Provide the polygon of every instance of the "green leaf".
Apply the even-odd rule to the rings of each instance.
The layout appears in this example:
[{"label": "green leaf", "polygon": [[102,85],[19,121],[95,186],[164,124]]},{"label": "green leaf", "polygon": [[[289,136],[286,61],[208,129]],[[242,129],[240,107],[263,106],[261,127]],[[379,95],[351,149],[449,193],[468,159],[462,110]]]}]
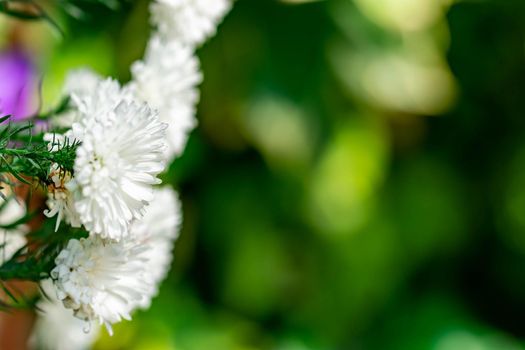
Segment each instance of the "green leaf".
[{"label": "green leaf", "polygon": [[1,280],[0,282],[0,287],[6,294],[6,295],[16,303],[18,303],[18,300],[10,290],[5,285]]},{"label": "green leaf", "polygon": [[17,179],[23,183],[30,185],[31,183],[29,182],[25,179],[15,170],[12,167],[6,160],[3,156],[0,156],[1,159],[5,161],[4,162],[5,166],[9,169],[9,173],[11,174]]}]

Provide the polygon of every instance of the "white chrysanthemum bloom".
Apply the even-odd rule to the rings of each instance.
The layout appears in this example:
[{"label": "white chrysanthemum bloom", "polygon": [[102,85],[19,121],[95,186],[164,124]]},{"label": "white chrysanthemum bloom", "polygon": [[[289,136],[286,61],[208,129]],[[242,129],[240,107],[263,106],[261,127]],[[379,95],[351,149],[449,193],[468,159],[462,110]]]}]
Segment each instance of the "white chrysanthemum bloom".
[{"label": "white chrysanthemum bloom", "polygon": [[197,85],[201,83],[202,77],[199,68],[199,62],[191,48],[178,42],[174,41],[163,43],[158,36],[154,36],[149,41],[144,60],[136,62],[131,67],[133,79],[129,86],[134,95],[139,99],[146,102],[159,112],[159,117],[162,122],[168,123],[167,136],[168,145],[167,156],[169,160],[180,154],[185,147],[189,132],[196,126],[195,111],[199,96]]},{"label": "white chrysanthemum bloom", "polygon": [[[44,210],[44,215],[49,218],[57,216],[55,230],[56,232],[63,218],[66,222],[73,227],[80,227],[81,225],[79,215],[75,208],[72,194],[67,187],[72,178],[71,173],[60,168],[58,164],[54,163],[51,167],[49,177],[50,183],[47,187],[48,198],[46,203],[49,209]],[[45,139],[48,138],[46,134]]]},{"label": "white chrysanthemum bloom", "polygon": [[150,7],[152,25],[156,26],[159,33],[166,41],[176,40],[183,43],[197,46],[201,44],[208,38],[215,34],[216,28],[230,9],[232,5],[230,0],[155,0]]},{"label": "white chrysanthemum bloom", "polygon": [[145,298],[150,298],[153,290],[146,266],[145,260],[142,256],[145,248],[138,242],[128,237],[124,238],[118,242],[104,240],[99,236],[95,235],[78,240],[74,239],[69,241],[67,247],[61,251],[55,261],[56,265],[51,274],[58,297],[63,303],[66,308],[72,309],[75,316],[80,319],[86,321],[89,329],[92,322],[97,321],[105,326],[112,336],[112,324],[119,322],[123,319],[131,319],[130,312]]},{"label": "white chrysanthemum bloom", "polygon": [[74,178],[65,186],[74,194],[74,204],[83,225],[90,233],[117,240],[127,235],[129,225],[133,219],[141,219],[144,208],[153,198],[153,185],[161,182],[156,176],[165,169],[165,155],[166,145],[165,130],[167,125],[160,122],[156,113],[146,105],[134,102],[132,96],[110,78],[97,84],[94,91],[84,97],[72,95],[81,117],[65,135],[68,140],[76,140],[81,142],[77,149],[74,167]]},{"label": "white chrysanthemum bloom", "polygon": [[51,120],[52,125],[58,127],[69,128],[73,123],[78,121],[79,115],[75,108],[75,103],[78,99],[89,95],[103,79],[102,76],[88,68],[83,68],[79,69],[76,69],[69,71],[65,79],[62,95],[65,97],[70,97],[73,95],[77,96],[77,99],[71,99],[70,102],[72,109],[55,116]]},{"label": "white chrysanthemum bloom", "polygon": [[[4,229],[0,230],[0,265],[8,260],[20,249],[27,243],[25,235],[28,231],[27,225],[20,225],[16,227],[8,230]],[[25,205],[13,197],[8,199],[8,203],[5,203],[4,199],[0,199],[0,203],[3,207],[0,211],[0,225],[10,225],[24,217],[26,213]]]},{"label": "white chrysanthemum bloom", "polygon": [[138,306],[145,309],[150,306],[152,297],[157,296],[159,284],[165,279],[171,265],[172,259],[172,251],[176,240],[179,234],[179,230],[182,218],[181,211],[181,205],[175,191],[168,187],[155,190],[155,198],[147,208],[146,213],[143,219],[132,224],[130,231],[130,237],[146,248],[141,256],[146,260],[146,269],[149,273],[153,290],[152,294],[144,295]]},{"label": "white chrysanthemum bloom", "polygon": [[64,307],[63,303],[57,299],[55,290],[52,281],[48,279],[41,282],[41,287],[45,294],[37,305],[37,317],[35,322],[30,340],[30,345],[32,349],[50,350],[88,350],[98,337],[100,329],[99,327],[93,327],[90,329],[86,329],[86,323],[73,316],[73,311]]},{"label": "white chrysanthemum bloom", "polygon": [[67,75],[64,84],[63,91],[64,95],[69,96],[75,94],[80,97],[87,96],[93,91],[100,82],[104,80],[102,76],[92,70],[88,68],[82,68],[78,69],[70,70]]}]

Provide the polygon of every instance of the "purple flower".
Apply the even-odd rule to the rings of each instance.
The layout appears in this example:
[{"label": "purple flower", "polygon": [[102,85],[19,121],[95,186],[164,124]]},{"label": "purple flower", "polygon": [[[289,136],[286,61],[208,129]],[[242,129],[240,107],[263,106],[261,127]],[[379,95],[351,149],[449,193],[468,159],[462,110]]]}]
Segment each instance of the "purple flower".
[{"label": "purple flower", "polygon": [[35,68],[28,55],[19,49],[14,48],[0,53],[0,117],[8,114],[12,115],[13,120],[21,120],[35,113],[35,101],[37,86],[37,77]]}]

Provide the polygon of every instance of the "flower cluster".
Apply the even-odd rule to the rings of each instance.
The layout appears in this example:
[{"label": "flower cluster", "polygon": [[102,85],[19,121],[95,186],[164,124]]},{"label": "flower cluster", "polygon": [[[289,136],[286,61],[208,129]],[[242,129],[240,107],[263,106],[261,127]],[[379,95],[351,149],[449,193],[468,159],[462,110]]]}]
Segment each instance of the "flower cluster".
[{"label": "flower cluster", "polygon": [[55,260],[56,266],[51,273],[57,293],[58,299],[62,301],[66,307],[72,309],[76,317],[86,321],[97,320],[106,326],[111,335],[111,324],[130,318],[130,314],[134,309],[147,307],[157,292],[158,285],[165,276],[171,262],[171,253],[180,223],[180,206],[176,195],[170,188],[163,188],[155,191],[155,199],[148,208],[143,220],[133,222],[130,228],[130,234],[118,241],[107,240],[97,235],[78,240],[73,238]]},{"label": "flower cluster", "polygon": [[[150,276],[148,252],[156,249],[154,244],[144,244],[155,232],[155,223],[146,223],[143,215],[156,205],[166,208],[165,195],[158,201],[153,202],[157,190],[153,187],[161,182],[156,176],[164,170],[166,142],[165,135],[166,124],[160,122],[156,112],[144,102],[137,102],[127,89],[121,87],[112,79],[92,80],[91,90],[72,90],[70,98],[73,102],[72,123],[69,130],[62,135],[46,135],[50,151],[57,150],[69,143],[79,142],[72,172],[63,169],[57,164],[53,164],[49,172],[48,199],[49,210],[44,213],[49,217],[57,215],[57,229],[61,218],[74,227],[83,227],[90,234],[86,238],[70,240],[55,260],[56,266],[51,273],[58,298],[68,308],[72,309],[76,317],[89,322],[95,319],[106,326],[111,334],[111,324],[130,317],[131,312],[154,294],[158,280]],[[162,226],[164,236],[172,238],[164,244],[170,248],[177,231],[177,224]],[[172,211],[167,213],[174,223],[178,216],[178,206],[172,205]],[[141,225],[149,225],[147,230],[136,229]],[[161,252],[170,255],[172,250]]]},{"label": "flower cluster", "polygon": [[[39,312],[32,341],[41,348],[58,349],[86,348],[92,342],[100,326],[105,326],[111,335],[113,324],[130,318],[136,309],[148,309],[172,263],[172,253],[182,220],[181,209],[177,193],[168,186],[160,187],[162,174],[172,161],[183,152],[190,132],[197,124],[195,113],[199,97],[198,86],[203,80],[195,50],[215,32],[217,26],[231,6],[231,0],[153,0],[150,7],[152,31],[144,57],[131,65],[131,81],[123,85],[111,78],[105,78],[88,69],[73,70],[68,74],[63,89],[63,102],[53,111],[38,118],[48,120],[40,123],[37,133],[28,125],[5,123],[9,117],[0,116],[0,225],[3,230],[0,245],[0,283],[7,295],[17,302],[3,282],[14,279],[41,282],[42,297],[37,306]],[[44,188],[46,207],[43,214],[49,221],[36,220],[30,223],[33,231],[29,235],[28,222],[33,217],[17,199],[23,197],[23,191],[11,191],[8,201],[3,187],[15,189],[23,183],[31,194],[34,188]],[[30,196],[31,211],[42,206],[44,198],[36,196],[36,204]]]},{"label": "flower cluster", "polygon": [[[91,330],[94,322],[105,326],[111,335],[113,323],[130,318],[134,310],[148,308],[171,264],[172,252],[181,225],[181,207],[176,193],[168,187],[159,187],[160,181],[158,177],[172,160],[183,152],[189,133],[197,124],[195,116],[199,95],[198,86],[203,80],[195,49],[215,32],[216,26],[231,7],[230,0],[154,0],[150,7],[153,30],[143,59],[134,63],[131,68],[132,81],[123,86],[111,78],[104,78],[88,69],[70,71],[63,90],[69,108],[57,114],[50,122],[51,130],[63,130],[47,133],[44,138],[49,153],[54,154],[73,144],[75,156],[69,168],[57,161],[50,163],[45,182],[47,190],[47,217],[56,217],[56,231],[61,223],[84,230],[85,236],[68,239],[57,256],[49,279],[41,284],[47,296],[42,299],[34,338],[50,348],[64,348],[64,338],[52,324],[59,319],[77,318],[80,322],[69,322],[70,334],[86,346],[93,338]],[[77,336],[79,328],[90,332],[90,336]]]}]

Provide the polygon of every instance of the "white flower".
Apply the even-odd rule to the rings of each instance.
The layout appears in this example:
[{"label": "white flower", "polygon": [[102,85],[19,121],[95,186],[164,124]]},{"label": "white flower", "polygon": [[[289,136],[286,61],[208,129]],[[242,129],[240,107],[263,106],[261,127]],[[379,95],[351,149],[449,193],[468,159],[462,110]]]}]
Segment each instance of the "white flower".
[{"label": "white flower", "polygon": [[13,257],[13,255],[27,243],[27,241],[24,234],[19,233],[21,232],[2,230],[0,237],[0,246],[1,244],[0,253],[0,265],[1,265]]},{"label": "white flower", "polygon": [[99,74],[87,68],[83,68],[79,69],[76,69],[69,71],[66,77],[63,89],[63,97],[69,97],[76,96],[76,98],[69,101],[71,109],[67,110],[59,115],[55,115],[51,120],[52,126],[65,128],[69,128],[73,123],[78,121],[79,115],[75,108],[75,102],[79,99],[87,96],[96,89],[96,87],[103,79]]},{"label": "white flower", "polygon": [[168,123],[167,135],[168,145],[167,156],[169,160],[181,153],[185,146],[189,132],[196,126],[195,111],[199,97],[199,93],[196,87],[202,80],[202,76],[199,70],[199,63],[191,48],[178,42],[174,41],[163,43],[158,36],[154,36],[149,41],[144,60],[135,62],[132,67],[133,81],[128,85],[137,98],[147,103],[159,112],[159,117],[162,122]]},{"label": "white flower", "polygon": [[58,299],[62,301],[65,307],[72,309],[76,317],[87,322],[90,327],[94,320],[106,326],[108,332],[112,335],[112,324],[119,322],[123,319],[131,319],[130,312],[145,298],[149,298],[153,291],[143,255],[144,248],[140,243],[128,237],[118,242],[105,240],[98,236],[91,236],[80,240],[73,239],[69,241],[67,247],[61,251],[55,261],[56,265],[51,274],[57,293]]},{"label": "white flower", "polygon": [[217,25],[221,22],[223,18],[230,9],[232,5],[230,0],[157,0],[150,5],[151,18],[152,24],[156,26],[161,36],[166,40],[175,40],[192,45],[200,45],[209,37],[215,34]]},{"label": "white flower", "polygon": [[55,260],[56,266],[51,273],[58,296],[66,308],[72,309],[76,317],[88,322],[97,320],[106,326],[111,335],[111,324],[130,318],[131,313],[137,308],[147,308],[158,291],[158,286],[165,277],[171,264],[173,245],[178,236],[181,219],[180,203],[175,192],[169,188],[163,188],[155,191],[154,201],[148,207],[143,220],[133,222],[128,236],[118,241],[108,241],[96,235],[80,240],[70,240],[67,246]]},{"label": "white flower", "polygon": [[145,259],[146,269],[149,273],[153,290],[152,294],[145,295],[139,304],[141,308],[145,309],[150,306],[151,300],[158,292],[158,286],[165,278],[171,265],[172,259],[172,251],[176,240],[179,234],[179,230],[182,218],[181,213],[181,206],[176,192],[167,187],[155,190],[155,197],[151,204],[147,207],[145,217],[141,220],[133,223],[130,230],[130,236],[145,248],[141,256]]},{"label": "white flower", "polygon": [[[0,265],[8,260],[20,249],[25,245],[27,241],[25,235],[28,231],[27,225],[20,225],[8,230],[4,229],[0,230]],[[14,223],[26,215],[26,211],[25,206],[22,202],[18,202],[15,197],[8,198],[7,204],[4,199],[0,199],[0,203],[3,207],[0,211],[0,225],[9,225]]]},{"label": "white flower", "polygon": [[96,87],[104,79],[99,74],[88,68],[83,68],[79,69],[70,70],[67,75],[64,84],[63,91],[64,95],[69,96],[74,94],[79,97],[88,96]]},{"label": "white flower", "polygon": [[77,140],[81,142],[77,149],[74,167],[74,178],[65,186],[74,194],[74,204],[81,222],[90,233],[117,240],[128,234],[128,227],[133,219],[141,219],[145,205],[153,199],[153,185],[161,182],[156,176],[165,168],[165,152],[166,146],[165,133],[166,125],[159,121],[156,113],[145,104],[135,104],[130,93],[119,86],[117,82],[108,79],[98,84],[94,91],[84,97],[72,96],[80,114],[79,122],[73,124],[72,129],[65,135],[68,140]]},{"label": "white flower", "polygon": [[[48,200],[46,202],[49,209],[44,211],[44,215],[50,218],[57,215],[55,231],[57,231],[61,221],[63,219],[73,227],[80,227],[81,225],[79,215],[75,208],[72,194],[67,187],[72,178],[71,173],[60,168],[58,164],[54,163],[51,167],[49,177],[50,183],[47,187]],[[60,147],[62,146],[55,144],[56,140],[51,147]],[[48,135],[44,137],[46,139]]]},{"label": "white flower", "polygon": [[86,329],[86,323],[73,316],[73,311],[64,307],[63,303],[57,299],[55,290],[52,281],[48,279],[41,282],[41,288],[45,293],[37,305],[37,317],[35,322],[30,340],[30,344],[32,349],[53,350],[85,350],[90,348],[98,336],[100,328],[95,326],[90,329]]}]

